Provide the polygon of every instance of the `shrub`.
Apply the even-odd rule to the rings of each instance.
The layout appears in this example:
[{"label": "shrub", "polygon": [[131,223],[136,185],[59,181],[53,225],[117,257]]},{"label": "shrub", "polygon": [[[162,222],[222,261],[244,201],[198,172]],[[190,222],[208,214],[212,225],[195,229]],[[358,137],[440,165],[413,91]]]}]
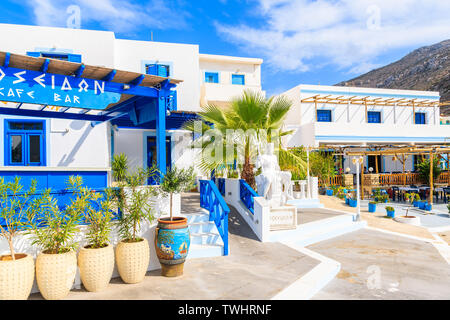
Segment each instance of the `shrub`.
[{"label": "shrub", "polygon": [[30,226],[27,220],[29,216],[40,215],[43,209],[43,205],[48,197],[50,191],[48,190],[44,192],[41,196],[36,196],[36,180],[32,180],[31,186],[28,191],[23,191],[23,187],[20,183],[20,177],[15,177],[14,182],[5,183],[4,178],[0,176],[0,236],[4,238],[8,242],[11,258],[15,261],[15,252],[13,243],[16,236],[27,231],[30,227]]},{"label": "shrub", "polygon": [[386,211],[395,211],[395,209],[394,208],[390,206],[386,206],[385,210],[386,208]]},{"label": "shrub", "polygon": [[127,156],[123,153],[122,153],[118,155],[114,155],[112,163],[112,175],[115,181],[119,182],[123,182],[125,180],[128,169],[128,161]]}]

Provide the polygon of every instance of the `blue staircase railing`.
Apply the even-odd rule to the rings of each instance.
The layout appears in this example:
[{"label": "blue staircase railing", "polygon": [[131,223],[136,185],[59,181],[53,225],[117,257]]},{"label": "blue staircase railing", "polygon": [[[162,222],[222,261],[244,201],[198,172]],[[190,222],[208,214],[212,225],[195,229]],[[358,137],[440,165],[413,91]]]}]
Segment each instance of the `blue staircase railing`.
[{"label": "blue staircase railing", "polygon": [[240,198],[243,203],[249,211],[253,214],[254,214],[254,197],[259,197],[259,195],[250,187],[246,181],[241,179],[240,182]]},{"label": "blue staircase railing", "polygon": [[225,196],[225,183],[226,179],[224,178],[218,178],[218,188],[222,196]]},{"label": "blue staircase railing", "polygon": [[227,256],[229,251],[228,246],[228,217],[230,210],[215,184],[212,180],[200,180],[200,206],[210,212],[209,220],[214,221],[216,226],[223,241],[224,245],[224,255]]}]

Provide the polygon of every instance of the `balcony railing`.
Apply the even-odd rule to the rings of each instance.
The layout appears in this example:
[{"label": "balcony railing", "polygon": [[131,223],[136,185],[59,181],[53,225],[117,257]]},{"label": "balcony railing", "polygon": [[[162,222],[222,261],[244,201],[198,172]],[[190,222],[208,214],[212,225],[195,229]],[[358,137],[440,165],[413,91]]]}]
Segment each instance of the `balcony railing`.
[{"label": "balcony railing", "polygon": [[254,213],[254,197],[259,197],[259,196],[248,184],[245,180],[240,180],[240,198],[242,202],[253,215]]},{"label": "balcony railing", "polygon": [[[383,186],[396,185],[412,185],[427,184],[430,182],[422,180],[419,173],[380,173],[379,176],[379,185]],[[319,186],[338,186],[343,185],[342,176],[339,175],[329,179],[326,185],[323,180],[319,178]],[[445,184],[450,185],[450,179],[449,172],[445,171],[440,174],[438,178],[434,180],[434,183],[439,184]],[[364,178],[368,178],[367,173]]]}]

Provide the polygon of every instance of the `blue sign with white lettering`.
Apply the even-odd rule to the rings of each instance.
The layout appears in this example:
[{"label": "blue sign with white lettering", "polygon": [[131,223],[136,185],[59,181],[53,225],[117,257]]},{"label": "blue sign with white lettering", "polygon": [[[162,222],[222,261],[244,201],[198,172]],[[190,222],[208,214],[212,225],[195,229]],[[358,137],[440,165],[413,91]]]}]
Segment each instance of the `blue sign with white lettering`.
[{"label": "blue sign with white lettering", "polygon": [[121,93],[108,91],[108,85],[105,81],[46,73],[35,71],[18,69],[7,67],[0,67],[0,101],[5,101],[22,103],[39,104],[53,106],[71,107],[104,110],[107,106],[120,100]]}]

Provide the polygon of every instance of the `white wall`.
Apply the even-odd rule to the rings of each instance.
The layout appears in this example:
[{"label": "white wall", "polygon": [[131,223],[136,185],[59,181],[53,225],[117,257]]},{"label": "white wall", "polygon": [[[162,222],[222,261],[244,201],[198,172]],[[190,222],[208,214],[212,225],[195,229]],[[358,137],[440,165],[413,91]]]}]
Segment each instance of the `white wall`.
[{"label": "white wall", "polygon": [[13,53],[21,54],[25,55],[27,51],[39,51],[46,48],[56,48],[57,51],[62,50],[75,54],[81,54],[83,63],[91,65],[105,66],[110,68],[114,67],[114,32],[76,29],[59,28],[35,26],[0,24],[0,33],[2,36],[1,50]]},{"label": "white wall", "polygon": [[195,111],[199,110],[200,98],[200,90],[198,82],[199,74],[199,46],[197,45],[167,43],[147,41],[140,41],[115,39],[115,68],[120,69],[127,70],[136,72],[145,73],[143,67],[145,62],[152,63],[158,61],[161,63],[171,63],[171,77],[177,79],[184,81],[177,86],[178,96],[178,110]]}]

